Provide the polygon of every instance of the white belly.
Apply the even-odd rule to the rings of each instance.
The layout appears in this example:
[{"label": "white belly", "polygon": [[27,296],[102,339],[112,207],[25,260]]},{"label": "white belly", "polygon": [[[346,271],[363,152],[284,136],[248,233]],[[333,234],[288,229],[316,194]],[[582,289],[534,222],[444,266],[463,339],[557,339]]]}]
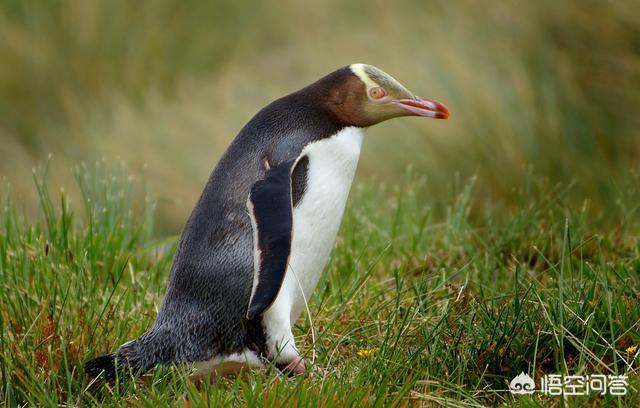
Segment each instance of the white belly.
[{"label": "white belly", "polygon": [[363,134],[361,129],[349,127],[344,129],[331,137],[306,146],[302,154],[307,155],[309,160],[305,193],[293,211],[293,230],[292,245],[288,269],[278,297],[283,296],[289,299],[291,307],[290,317],[292,325],[305,308],[305,302],[308,302],[323,270],[335,241],[357,165],[361,149]]}]

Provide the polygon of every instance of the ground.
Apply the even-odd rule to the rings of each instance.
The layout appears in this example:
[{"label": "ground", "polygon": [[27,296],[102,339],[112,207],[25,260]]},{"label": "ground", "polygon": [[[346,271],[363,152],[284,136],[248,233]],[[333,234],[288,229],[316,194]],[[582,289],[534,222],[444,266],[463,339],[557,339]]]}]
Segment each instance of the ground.
[{"label": "ground", "polygon": [[153,320],[164,291],[177,236],[159,237],[153,233],[153,197],[139,200],[140,184],[128,178],[126,168],[92,165],[77,168],[75,174],[83,199],[69,202],[65,193],[49,187],[42,174],[33,177],[41,202],[37,218],[23,216],[20,202],[5,188],[0,229],[0,346],[2,398],[7,405],[23,404],[43,406],[91,404],[150,406],[173,404],[186,406],[320,404],[328,406],[396,405],[423,406],[561,406],[563,397],[541,395],[517,396],[508,392],[510,380],[522,371],[532,376],[538,388],[543,374],[629,375],[628,396],[565,396],[567,406],[638,406],[639,396],[640,253],[637,176],[619,188],[618,210],[605,213],[592,210],[587,202],[575,203],[571,185],[552,185],[531,175],[517,190],[515,204],[486,203],[474,179],[455,183],[448,195],[424,197],[426,179],[409,170],[403,182],[391,187],[368,179],[354,186],[336,247],[306,314],[293,330],[311,368],[307,375],[287,379],[272,369],[258,370],[211,384],[190,382],[187,368],[163,368],[142,379],[112,384],[90,381],[81,370],[83,362],[141,334]]}]

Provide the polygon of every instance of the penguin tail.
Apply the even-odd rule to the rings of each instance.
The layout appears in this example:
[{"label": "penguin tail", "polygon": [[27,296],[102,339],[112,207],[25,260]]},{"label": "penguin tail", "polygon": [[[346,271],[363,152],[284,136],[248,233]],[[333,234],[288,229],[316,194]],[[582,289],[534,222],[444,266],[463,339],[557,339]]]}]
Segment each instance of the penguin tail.
[{"label": "penguin tail", "polygon": [[84,364],[84,371],[92,378],[96,378],[102,375],[102,377],[108,381],[114,381],[117,375],[116,358],[114,354],[110,354],[98,357],[89,361]]},{"label": "penguin tail", "polygon": [[116,352],[98,357],[88,361],[84,365],[84,370],[89,377],[96,378],[100,377],[109,382],[113,382],[118,378],[122,379],[140,375],[157,365],[155,359],[149,357],[153,357],[153,353],[148,352],[139,339],[125,343]]}]

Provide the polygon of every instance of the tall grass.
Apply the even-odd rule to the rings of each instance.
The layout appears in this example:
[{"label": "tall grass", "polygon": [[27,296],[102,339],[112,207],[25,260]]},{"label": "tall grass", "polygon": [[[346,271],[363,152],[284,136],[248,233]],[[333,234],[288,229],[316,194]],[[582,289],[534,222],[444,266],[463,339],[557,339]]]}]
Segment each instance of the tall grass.
[{"label": "tall grass", "polygon": [[264,104],[304,85],[337,67],[359,61],[375,64],[397,77],[417,94],[442,100],[453,111],[450,121],[396,120],[369,130],[359,177],[384,176],[390,183],[398,180],[408,161],[431,178],[425,192],[430,196],[446,194],[456,172],[463,180],[478,175],[478,200],[510,206],[517,202],[516,187],[523,185],[530,169],[553,182],[575,183],[572,194],[577,204],[589,197],[592,214],[610,211],[630,169],[638,169],[639,143],[640,24],[637,2],[594,0],[476,2],[470,0],[456,1],[396,2],[368,1],[279,2],[275,3],[215,1],[176,2],[164,0],[142,5],[125,1],[81,1],[28,2],[4,1],[0,7],[0,168],[26,203],[37,203],[29,182],[30,168],[53,152],[52,180],[67,187],[72,197],[79,197],[65,169],[82,160],[124,158],[138,173],[144,170],[158,198],[159,227],[163,231],[179,231],[216,160],[243,124]]},{"label": "tall grass", "polygon": [[566,406],[605,405],[634,406],[638,404],[638,352],[626,350],[640,343],[638,297],[640,290],[640,252],[637,184],[619,199],[620,211],[606,218],[606,229],[583,208],[573,210],[568,204],[573,187],[551,186],[531,176],[527,181],[529,188],[518,193],[520,206],[510,209],[489,209],[479,217],[470,210],[479,192],[477,182],[463,180],[451,193],[424,204],[419,194],[427,180],[410,171],[396,187],[356,185],[332,259],[311,301],[311,315],[297,323],[294,333],[313,369],[307,376],[287,379],[266,368],[212,385],[187,381],[188,368],[161,368],[140,382],[127,381],[110,385],[90,381],[81,370],[82,362],[141,334],[154,319],[164,291],[174,241],[156,241],[152,229],[153,199],[147,198],[145,208],[131,211],[141,187],[122,166],[83,165],[74,170],[83,200],[70,204],[65,193],[50,192],[41,172],[33,178],[40,202],[37,222],[25,221],[13,197],[5,197],[0,235],[0,348],[2,399],[6,405],[28,404],[41,406],[91,404],[173,405],[187,402],[194,406],[303,404],[308,405],[405,405],[483,406],[487,405],[560,406],[564,401],[558,397],[514,397],[506,391],[511,378],[523,370],[538,380],[544,373],[627,374],[630,378],[629,394],[624,399],[609,396],[567,397]]},{"label": "tall grass", "polygon": [[252,7],[247,2],[215,1],[202,1],[189,4],[163,0],[146,5],[117,0],[113,1],[88,0],[80,3],[62,0],[27,3],[16,1],[3,2],[0,16],[2,37],[2,70],[0,76],[0,112],[15,137],[20,137],[29,148],[36,151],[40,148],[38,134],[53,126],[72,127],[82,120],[81,116],[86,113],[82,105],[88,101],[107,104],[115,92],[138,102],[149,89],[156,88],[163,92],[171,92],[181,75],[213,74],[227,63],[234,49],[233,37],[250,24],[254,16]]}]

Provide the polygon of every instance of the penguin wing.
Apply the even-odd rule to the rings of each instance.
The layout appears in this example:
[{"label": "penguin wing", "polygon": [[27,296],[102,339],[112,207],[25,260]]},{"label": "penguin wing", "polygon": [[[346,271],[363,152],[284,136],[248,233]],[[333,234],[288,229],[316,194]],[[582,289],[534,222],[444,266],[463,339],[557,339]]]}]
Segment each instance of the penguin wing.
[{"label": "penguin wing", "polygon": [[291,174],[298,160],[291,160],[282,163],[268,170],[264,179],[258,181],[252,186],[247,203],[253,227],[254,241],[254,273],[253,288],[246,317],[250,320],[258,316],[268,308],[274,301],[279,291],[285,276],[291,249],[293,222],[292,187]]}]

